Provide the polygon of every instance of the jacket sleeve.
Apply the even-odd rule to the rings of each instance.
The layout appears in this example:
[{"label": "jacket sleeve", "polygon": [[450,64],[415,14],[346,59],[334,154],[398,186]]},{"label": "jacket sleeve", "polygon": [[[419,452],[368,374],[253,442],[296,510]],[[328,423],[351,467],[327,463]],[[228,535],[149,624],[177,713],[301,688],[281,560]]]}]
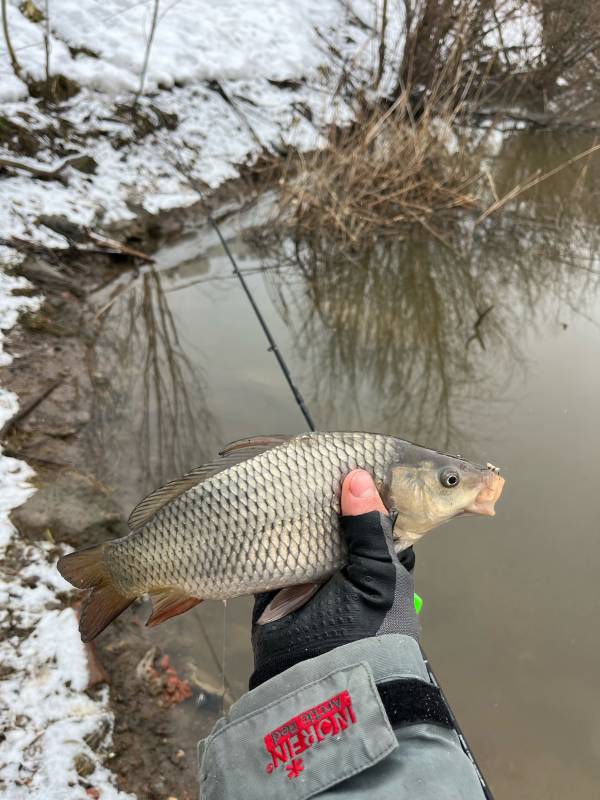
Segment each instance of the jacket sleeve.
[{"label": "jacket sleeve", "polygon": [[204,800],[279,800],[290,798],[297,800],[314,797],[341,800],[371,796],[380,800],[484,800],[485,796],[476,767],[461,746],[459,738],[438,688],[432,683],[416,640],[400,634],[390,634],[356,641],[297,664],[241,697],[200,745],[200,797]]}]

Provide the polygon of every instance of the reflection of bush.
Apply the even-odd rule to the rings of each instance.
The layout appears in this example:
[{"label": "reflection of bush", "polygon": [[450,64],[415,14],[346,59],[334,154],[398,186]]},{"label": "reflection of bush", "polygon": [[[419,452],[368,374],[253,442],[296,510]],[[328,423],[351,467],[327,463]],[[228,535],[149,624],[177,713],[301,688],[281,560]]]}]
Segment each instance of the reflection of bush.
[{"label": "reflection of bush", "polygon": [[[491,413],[492,402],[504,396],[503,382],[523,365],[519,337],[526,325],[549,314],[559,302],[584,315],[600,282],[600,270],[594,260],[600,242],[596,225],[597,205],[594,193],[596,161],[581,169],[565,170],[500,214],[475,227],[468,221],[444,231],[443,241],[421,229],[406,231],[402,239],[382,238],[355,246],[338,240],[326,231],[274,241],[272,230],[257,237],[266,263],[295,269],[272,269],[273,295],[282,316],[292,328],[297,349],[310,367],[314,398],[318,398],[320,423],[337,425],[340,413],[355,426],[360,426],[362,410],[376,392],[381,428],[445,445],[465,439],[473,421],[464,419],[464,408],[479,404],[483,413]],[[568,145],[576,151],[588,142],[523,133],[507,141],[494,174],[499,186],[540,168],[546,171],[569,156]]]}]

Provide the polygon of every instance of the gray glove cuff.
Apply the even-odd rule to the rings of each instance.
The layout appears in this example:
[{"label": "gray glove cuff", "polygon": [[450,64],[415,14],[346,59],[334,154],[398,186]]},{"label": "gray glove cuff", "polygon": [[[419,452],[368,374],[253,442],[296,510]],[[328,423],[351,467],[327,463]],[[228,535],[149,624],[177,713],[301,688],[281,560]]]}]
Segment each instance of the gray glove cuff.
[{"label": "gray glove cuff", "polygon": [[418,640],[420,628],[414,606],[414,582],[413,577],[401,563],[395,550],[393,540],[393,524],[390,518],[386,515],[381,514],[381,525],[383,529],[387,548],[396,573],[396,578],[393,602],[377,632],[378,634],[395,633],[401,633],[409,635]]}]

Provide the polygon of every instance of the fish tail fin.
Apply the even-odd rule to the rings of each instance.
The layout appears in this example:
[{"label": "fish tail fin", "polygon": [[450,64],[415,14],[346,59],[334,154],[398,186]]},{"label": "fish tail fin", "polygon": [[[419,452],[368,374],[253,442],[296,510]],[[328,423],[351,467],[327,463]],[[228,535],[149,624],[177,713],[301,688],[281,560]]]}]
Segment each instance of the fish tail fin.
[{"label": "fish tail fin", "polygon": [[122,595],[116,589],[104,560],[104,552],[109,543],[104,543],[99,545],[88,547],[59,558],[57,567],[61,575],[73,585],[80,589],[88,590],[82,606],[79,628],[83,642],[87,642],[92,640],[132,603],[135,597]]}]

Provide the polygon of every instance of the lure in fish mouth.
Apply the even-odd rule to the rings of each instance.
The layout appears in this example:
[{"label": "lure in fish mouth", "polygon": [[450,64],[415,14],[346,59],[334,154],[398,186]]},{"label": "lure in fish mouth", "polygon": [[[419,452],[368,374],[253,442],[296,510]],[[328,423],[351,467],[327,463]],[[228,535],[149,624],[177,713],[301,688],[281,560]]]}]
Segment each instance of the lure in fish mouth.
[{"label": "lure in fish mouth", "polygon": [[91,640],[138,597],[149,593],[154,606],[147,625],[155,625],[189,609],[208,598],[223,599],[280,588],[276,605],[262,621],[277,619],[303,604],[323,581],[346,563],[346,550],[339,526],[341,484],[350,470],[362,468],[372,473],[387,508],[395,512],[394,537],[397,551],[410,546],[431,529],[461,514],[493,515],[505,481],[490,463],[485,467],[387,435],[357,432],[317,432],[292,436],[259,436],[229,444],[213,461],[154,491],[137,505],[129,518],[130,535],[66,555],[59,560],[58,568],[63,577],[87,593],[82,606],[80,629],[83,641]]}]

